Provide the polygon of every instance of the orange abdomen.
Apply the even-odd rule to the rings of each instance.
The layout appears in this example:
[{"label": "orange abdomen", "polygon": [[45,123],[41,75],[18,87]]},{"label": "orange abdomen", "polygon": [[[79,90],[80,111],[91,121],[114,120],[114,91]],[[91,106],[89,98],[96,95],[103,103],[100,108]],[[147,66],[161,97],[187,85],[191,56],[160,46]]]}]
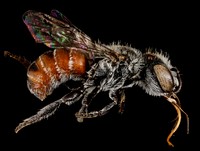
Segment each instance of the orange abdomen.
[{"label": "orange abdomen", "polygon": [[75,48],[71,48],[69,49],[56,49],[53,51],[49,51],[43,54],[29,66],[27,74],[28,78],[27,82],[29,90],[32,93],[41,100],[44,100],[47,96],[51,94],[55,88],[56,88],[61,84],[71,79],[75,78],[77,79],[85,74],[86,70],[86,59],[84,54],[79,51]]}]

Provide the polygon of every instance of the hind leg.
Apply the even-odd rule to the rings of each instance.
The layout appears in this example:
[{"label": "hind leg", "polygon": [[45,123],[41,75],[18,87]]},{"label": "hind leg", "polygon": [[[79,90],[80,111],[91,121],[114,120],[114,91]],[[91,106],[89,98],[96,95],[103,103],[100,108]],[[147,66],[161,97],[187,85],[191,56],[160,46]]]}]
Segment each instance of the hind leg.
[{"label": "hind leg", "polygon": [[67,94],[60,99],[47,105],[41,109],[34,115],[28,118],[27,118],[15,128],[15,133],[17,133],[23,128],[29,125],[31,125],[35,123],[39,122],[44,119],[46,119],[55,113],[55,111],[59,108],[62,103],[65,103],[66,105],[70,105],[74,103],[79,100],[82,96],[79,92],[72,92],[68,94]]},{"label": "hind leg", "polygon": [[30,62],[24,57],[13,54],[12,53],[8,51],[4,51],[4,56],[6,56],[7,58],[7,56],[16,60],[21,63],[21,64],[25,66],[25,68],[29,68],[28,67],[30,64]]}]

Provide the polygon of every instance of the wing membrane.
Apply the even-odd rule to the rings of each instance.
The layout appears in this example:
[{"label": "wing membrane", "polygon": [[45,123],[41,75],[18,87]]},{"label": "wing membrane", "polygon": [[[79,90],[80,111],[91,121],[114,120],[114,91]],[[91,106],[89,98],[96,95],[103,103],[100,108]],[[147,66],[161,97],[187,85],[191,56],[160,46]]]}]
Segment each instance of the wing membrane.
[{"label": "wing membrane", "polygon": [[104,45],[94,44],[90,38],[89,36],[88,36],[72,24],[63,14],[56,10],[52,10],[50,14],[50,15],[44,13],[31,10],[28,11],[23,14],[23,20],[30,32],[32,36],[38,44],[39,43],[43,43],[47,46],[51,48],[63,48],[74,47],[79,48],[85,52],[83,53],[88,53],[90,57],[94,55],[98,56],[111,57],[116,57],[116,56],[115,52]]},{"label": "wing membrane", "polygon": [[[72,27],[71,23],[65,18],[64,21],[59,20],[56,18],[52,16],[43,13],[30,10],[23,15],[23,20],[26,25],[28,28],[31,34],[37,43],[43,43],[49,47],[51,48],[66,47],[70,47],[74,46],[80,48],[84,48],[86,49],[88,44],[84,41],[81,39],[85,39],[86,36],[90,41],[90,38],[85,35],[80,34],[76,29]],[[64,18],[63,15],[59,14],[58,11],[53,10],[52,13],[55,16],[59,18]],[[85,38],[80,38],[79,39],[80,35]]]}]

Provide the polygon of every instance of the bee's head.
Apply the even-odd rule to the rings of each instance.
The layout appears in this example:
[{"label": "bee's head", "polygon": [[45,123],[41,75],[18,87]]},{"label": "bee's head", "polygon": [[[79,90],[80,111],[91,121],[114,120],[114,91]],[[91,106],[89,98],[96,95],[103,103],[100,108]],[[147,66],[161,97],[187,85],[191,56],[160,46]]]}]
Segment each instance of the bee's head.
[{"label": "bee's head", "polygon": [[178,128],[180,124],[181,120],[181,112],[183,112],[186,116],[188,129],[187,127],[187,132],[189,132],[189,119],[188,115],[184,112],[180,106],[180,102],[179,99],[176,94],[177,93],[179,92],[182,86],[182,82],[181,80],[179,71],[174,67],[171,64],[169,58],[161,53],[148,51],[144,56],[144,63],[145,65],[140,75],[142,80],[139,81],[138,84],[140,86],[150,95],[157,96],[161,96],[165,97],[167,101],[168,101],[173,105],[177,112],[177,117],[176,117],[174,126],[167,138],[167,142],[170,146],[174,146],[173,145],[170,141],[171,136],[173,135]]},{"label": "bee's head", "polygon": [[182,84],[179,71],[174,67],[171,65],[170,61],[167,56],[163,55],[162,53],[152,52],[148,51],[144,56],[145,56],[145,65],[144,70],[143,70],[141,75],[143,80],[140,81],[139,84],[149,95],[158,96],[168,96],[172,94],[173,93],[177,93],[180,91]]}]

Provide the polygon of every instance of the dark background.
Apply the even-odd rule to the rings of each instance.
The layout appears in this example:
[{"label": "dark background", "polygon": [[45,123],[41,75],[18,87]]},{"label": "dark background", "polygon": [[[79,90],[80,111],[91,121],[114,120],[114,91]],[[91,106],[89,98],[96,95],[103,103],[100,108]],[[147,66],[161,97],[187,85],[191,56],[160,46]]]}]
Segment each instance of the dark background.
[{"label": "dark background", "polygon": [[[18,150],[41,149],[46,149],[56,148],[56,150],[92,150],[96,149],[109,150],[117,149],[122,150],[161,150],[188,150],[193,151],[198,140],[194,139],[195,130],[194,117],[196,113],[195,106],[199,99],[198,94],[198,77],[196,71],[199,69],[198,64],[198,49],[196,48],[198,36],[197,31],[197,9],[192,4],[184,3],[175,4],[171,3],[145,3],[147,2],[136,3],[116,2],[111,4],[96,1],[90,3],[61,1],[42,1],[28,1],[18,4],[7,1],[1,6],[0,19],[1,41],[0,48],[1,54],[0,59],[1,75],[1,94],[0,117],[1,121],[0,136],[1,136],[0,147],[6,146],[3,150],[8,150],[12,147]],[[120,115],[117,107],[112,110],[105,116],[99,118],[86,120],[82,123],[78,123],[74,115],[80,107],[80,102],[69,107],[64,105],[52,116],[49,119],[27,127],[22,130],[17,134],[14,133],[15,126],[24,119],[34,114],[41,108],[47,104],[59,98],[66,93],[61,87],[53,93],[54,94],[42,103],[28,91],[26,84],[26,71],[22,65],[11,59],[3,57],[3,50],[8,50],[16,54],[22,55],[33,61],[41,54],[50,49],[42,44],[36,44],[22,21],[22,14],[29,9],[31,9],[48,13],[53,9],[59,10],[79,28],[95,40],[99,40],[103,43],[108,44],[119,41],[123,44],[129,44],[143,51],[147,48],[152,48],[161,49],[169,54],[172,64],[180,70],[183,83],[182,89],[178,95],[184,110],[190,116],[190,134],[186,135],[186,119],[183,114],[180,127],[171,139],[175,147],[171,148],[167,146],[166,139],[173,125],[173,120],[176,114],[172,106],[163,98],[158,98],[147,95],[144,91],[137,87],[125,91],[127,96],[124,114]],[[98,108],[102,101],[109,101],[108,96],[103,94],[98,96],[94,103]]]}]

